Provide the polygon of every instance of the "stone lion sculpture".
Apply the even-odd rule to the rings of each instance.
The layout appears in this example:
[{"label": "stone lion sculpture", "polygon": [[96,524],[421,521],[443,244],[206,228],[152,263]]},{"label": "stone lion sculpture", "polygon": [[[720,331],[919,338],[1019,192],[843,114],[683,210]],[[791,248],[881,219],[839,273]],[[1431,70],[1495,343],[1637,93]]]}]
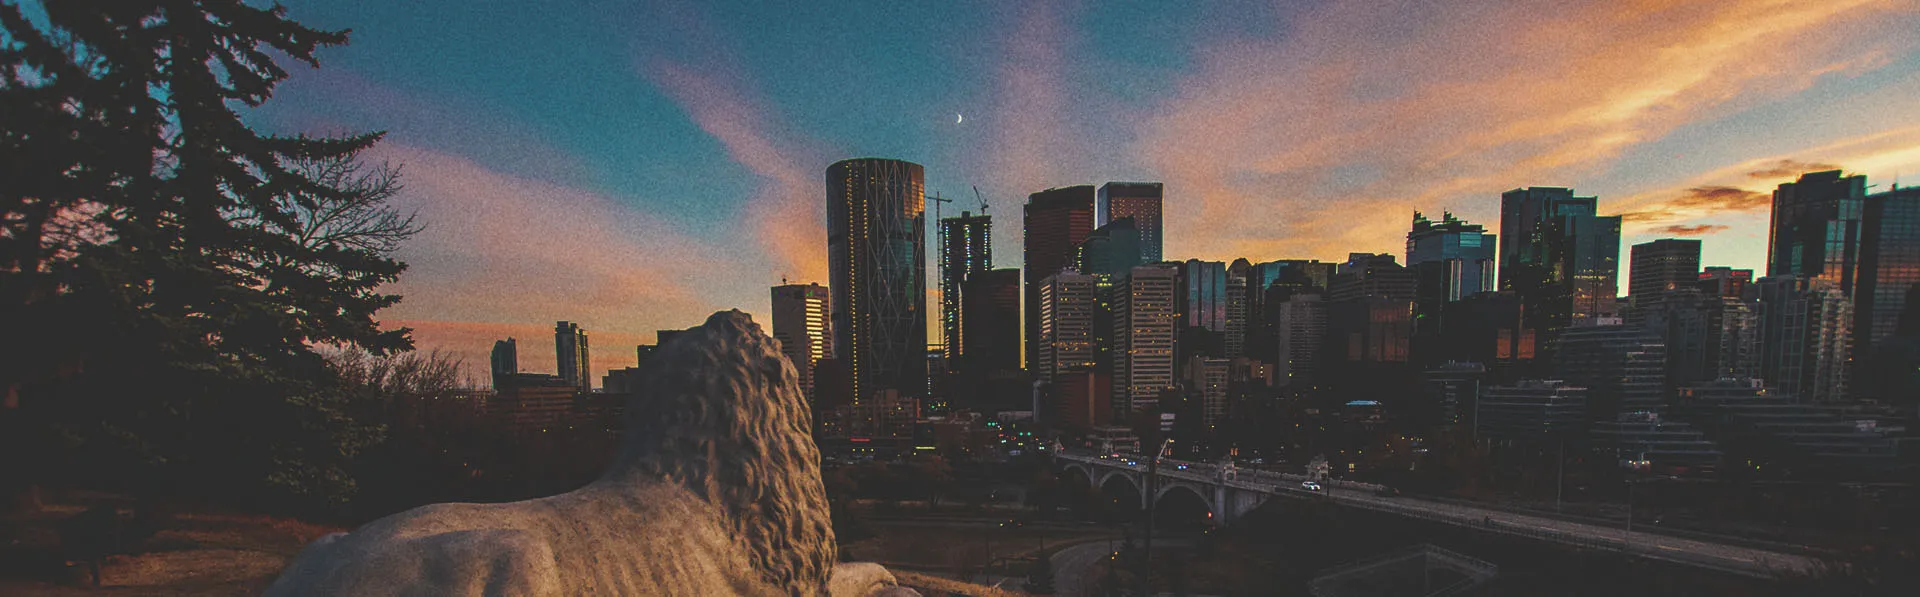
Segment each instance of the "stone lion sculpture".
[{"label": "stone lion sculpture", "polygon": [[626,436],[611,466],[598,480],[576,491],[546,498],[503,504],[438,503],[393,515],[349,532],[322,538],[304,549],[265,593],[271,597],[322,595],[862,595],[918,594],[897,586],[884,568],[871,564],[835,564],[836,548],[807,407],[799,391],[795,371],[774,342],[744,312],[720,312],[670,342],[646,364],[642,392],[628,407]]}]

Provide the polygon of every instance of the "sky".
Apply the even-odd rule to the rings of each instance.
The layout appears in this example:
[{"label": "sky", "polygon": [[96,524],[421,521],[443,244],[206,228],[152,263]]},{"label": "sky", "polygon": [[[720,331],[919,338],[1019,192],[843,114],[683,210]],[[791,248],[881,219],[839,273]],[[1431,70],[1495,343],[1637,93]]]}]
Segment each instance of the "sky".
[{"label": "sky", "polygon": [[653,331],[695,326],[714,310],[739,308],[764,321],[772,284],[825,281],[825,168],[836,160],[875,155],[924,164],[928,191],[954,199],[943,211],[986,209],[995,219],[995,266],[1020,267],[1019,212],[1027,194],[1051,187],[1117,181],[1164,181],[1165,254],[1171,259],[1343,259],[1351,251],[1402,254],[1412,212],[1450,212],[1497,231],[1499,193],[1524,186],[1561,186],[1599,197],[1601,213],[1627,216],[1622,250],[1659,237],[1703,238],[1705,264],[1763,269],[1770,190],[1804,171],[1836,168],[1867,175],[1875,191],[1920,181],[1920,0],[1842,0],[1726,2],[1593,1],[931,2],[283,0],[292,18],[316,27],[351,30],[351,44],[322,51],[320,70],[298,65],[272,101],[246,117],[272,132],[389,132],[367,158],[401,166],[406,187],[397,202],[427,225],[399,254],[411,267],[389,290],[405,298],[380,316],[385,327],[412,327],[418,348],[453,352],[482,377],[493,340],[517,337],[523,371],[553,372],[553,321],[577,321],[590,332],[594,376],[634,363],[633,345],[654,342]]}]

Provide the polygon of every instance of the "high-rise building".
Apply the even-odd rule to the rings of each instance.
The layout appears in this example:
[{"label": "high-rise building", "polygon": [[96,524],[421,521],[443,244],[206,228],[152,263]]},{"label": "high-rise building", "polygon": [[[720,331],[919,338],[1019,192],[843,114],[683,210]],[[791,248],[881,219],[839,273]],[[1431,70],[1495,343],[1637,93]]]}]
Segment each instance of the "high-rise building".
[{"label": "high-rise building", "polygon": [[1660,412],[1665,408],[1669,391],[1666,374],[1666,346],[1659,337],[1636,326],[1620,325],[1572,327],[1562,332],[1557,341],[1553,365],[1554,377],[1570,384],[1588,388],[1589,414],[1593,420],[1612,420],[1621,414],[1640,412]]},{"label": "high-rise building", "polygon": [[1804,281],[1819,279],[1830,280],[1843,295],[1852,297],[1858,279],[1861,248],[1861,217],[1863,213],[1866,179],[1865,175],[1843,176],[1840,170],[1802,174],[1797,181],[1779,185],[1773,195],[1769,254],[1767,276],[1793,276]]},{"label": "high-rise building", "polygon": [[1431,312],[1437,314],[1439,303],[1457,301],[1471,295],[1494,290],[1497,235],[1486,234],[1483,227],[1455,217],[1449,212],[1443,212],[1443,219],[1436,223],[1415,211],[1411,231],[1407,234],[1406,267],[1416,273],[1421,303],[1435,305]]},{"label": "high-rise building", "polygon": [[1176,263],[1178,295],[1176,301],[1176,309],[1179,322],[1176,331],[1176,361],[1182,362],[1194,355],[1224,357],[1227,325],[1227,275],[1225,263],[1196,260]]},{"label": "high-rise building", "polygon": [[1038,289],[1041,281],[1065,269],[1075,267],[1081,245],[1094,230],[1095,188],[1089,184],[1049,189],[1031,194],[1024,208],[1024,304],[1029,306],[1025,317],[1024,348],[1027,362],[1035,361],[1039,333],[1038,318],[1030,306],[1038,304]]},{"label": "high-rise building", "polygon": [[1754,279],[1754,270],[1739,269],[1723,266],[1708,266],[1703,269],[1698,280],[1699,287],[1704,295],[1737,298],[1748,298],[1747,292]]},{"label": "high-rise building", "polygon": [[1808,279],[1792,275],[1764,277],[1756,283],[1759,297],[1759,372],[1766,383],[1804,402],[1831,402],[1847,399],[1851,342],[1852,304],[1833,279],[1822,277]]},{"label": "high-rise building", "polygon": [[1139,254],[1141,263],[1155,263],[1163,260],[1162,243],[1163,184],[1158,182],[1109,182],[1099,188],[1097,195],[1095,226],[1102,226],[1122,218],[1132,218],[1140,233]]},{"label": "high-rise building", "polygon": [[1246,336],[1249,318],[1248,307],[1247,281],[1252,265],[1245,259],[1237,259],[1227,267],[1226,297],[1225,342],[1225,357],[1231,359],[1241,358],[1245,354]]},{"label": "high-rise building", "polygon": [[1006,268],[972,273],[962,285],[964,301],[961,306],[963,324],[959,357],[948,356],[949,363],[957,363],[960,370],[970,375],[994,372],[1017,371],[1021,368],[1020,356],[1020,273],[1018,269]]},{"label": "high-rise building", "polygon": [[1569,188],[1531,187],[1503,193],[1500,245],[1499,289],[1515,291],[1525,309],[1526,323],[1547,346],[1562,328],[1617,315],[1617,278],[1621,217],[1597,215],[1597,197],[1576,197]]},{"label": "high-rise building", "polygon": [[[1315,287],[1324,291],[1334,275],[1337,264],[1312,260],[1281,260],[1250,265],[1247,271],[1246,290],[1246,338],[1244,351],[1246,356],[1268,362],[1276,361],[1273,339],[1277,333],[1274,326],[1273,309],[1295,291]],[[1274,285],[1282,285],[1283,289],[1276,289]]]},{"label": "high-rise building", "polygon": [[1504,440],[1562,437],[1582,431],[1587,423],[1587,389],[1557,380],[1522,380],[1514,384],[1485,386],[1476,406],[1475,423],[1476,436]]},{"label": "high-rise building", "polygon": [[556,323],[555,334],[558,376],[575,387],[585,390],[591,388],[591,368],[590,364],[588,334],[578,324],[562,321]]},{"label": "high-rise building", "polygon": [[1866,197],[1862,219],[1862,250],[1860,282],[1855,296],[1856,308],[1855,342],[1857,347],[1870,352],[1894,335],[1908,299],[1920,285],[1920,187],[1897,188]]},{"label": "high-rise building", "polygon": [[1164,265],[1148,265],[1132,268],[1125,277],[1115,280],[1113,290],[1113,374],[1114,417],[1122,418],[1136,411],[1153,407],[1161,393],[1174,387],[1174,349],[1177,319],[1177,268]]},{"label": "high-rise building", "polygon": [[830,293],[827,287],[816,284],[787,284],[771,288],[771,318],[772,336],[782,345],[782,352],[794,366],[803,393],[811,405],[814,398],[814,373],[816,364],[832,355],[830,320]]},{"label": "high-rise building", "polygon": [[[964,300],[964,282],[972,275],[992,269],[991,240],[991,218],[985,214],[975,216],[964,210],[960,216],[941,219],[939,240],[941,244],[939,255],[940,287],[942,302],[942,324],[944,353],[949,363],[964,369],[966,356],[962,340],[965,313],[962,307]],[[1018,315],[1016,303],[1015,321],[1016,329]],[[1014,355],[1017,364],[1019,354]]]},{"label": "high-rise building", "polygon": [[829,263],[834,355],[847,366],[852,400],[858,402],[886,390],[895,390],[902,396],[924,395],[927,387],[926,294],[924,204],[924,169],[919,164],[893,159],[861,158],[837,162],[826,170]]},{"label": "high-rise building", "polygon": [[1415,299],[1417,282],[1412,272],[1398,264],[1391,254],[1351,253],[1346,263],[1339,264],[1335,275],[1327,288],[1329,301],[1340,301],[1355,300],[1368,297],[1410,302]]},{"label": "high-rise building", "polygon": [[1062,271],[1042,281],[1036,312],[1041,328],[1033,369],[1038,380],[1049,381],[1070,371],[1093,368],[1095,364],[1094,332],[1093,328],[1096,305],[1096,278],[1091,275]]},{"label": "high-rise building", "polygon": [[507,339],[496,341],[490,356],[491,372],[493,385],[496,389],[505,387],[509,379],[519,372],[517,356],[517,341],[511,337]]},{"label": "high-rise building", "polygon": [[1701,243],[1698,239],[1661,239],[1632,246],[1629,283],[1629,295],[1635,307],[1643,310],[1653,308],[1673,300],[1686,300],[1699,288]]},{"label": "high-rise building", "polygon": [[1274,324],[1277,342],[1275,374],[1276,383],[1297,392],[1313,387],[1318,363],[1325,339],[1328,315],[1322,292],[1312,290],[1293,294],[1274,305]]},{"label": "high-rise building", "polygon": [[1206,433],[1210,434],[1225,421],[1228,410],[1229,371],[1232,360],[1196,355],[1185,361],[1184,380],[1187,391],[1199,401],[1200,422]]}]

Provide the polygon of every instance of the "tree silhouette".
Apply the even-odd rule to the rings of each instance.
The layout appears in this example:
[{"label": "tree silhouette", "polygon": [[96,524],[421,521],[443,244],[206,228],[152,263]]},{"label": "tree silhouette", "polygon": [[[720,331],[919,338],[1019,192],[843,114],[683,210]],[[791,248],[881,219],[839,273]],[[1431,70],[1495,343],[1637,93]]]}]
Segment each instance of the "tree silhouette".
[{"label": "tree silhouette", "polygon": [[[244,122],[240,111],[262,105],[289,74],[275,59],[280,56],[317,67],[316,50],[346,43],[346,32],[312,29],[287,18],[283,8],[259,9],[238,0],[150,0],[113,2],[44,2],[41,18],[29,19],[15,2],[0,3],[0,123],[0,318],[1,432],[15,442],[0,448],[6,480],[32,480],[74,469],[82,479],[133,479],[136,486],[282,493],[338,502],[353,491],[346,462],[380,437],[380,427],[357,419],[314,346],[347,345],[378,354],[411,348],[407,329],[381,330],[372,316],[399,299],[378,290],[406,268],[390,253],[419,227],[385,205],[398,186],[393,168],[362,169],[358,156],[381,138],[380,132],[321,138],[261,133]],[[22,457],[48,454],[43,439],[81,442],[81,460],[33,466]]]},{"label": "tree silhouette", "polygon": [[1047,554],[1041,552],[1036,558],[1029,571],[1028,579],[1023,588],[1025,592],[1037,595],[1050,595],[1055,593],[1054,582],[1054,576],[1050,560]]}]

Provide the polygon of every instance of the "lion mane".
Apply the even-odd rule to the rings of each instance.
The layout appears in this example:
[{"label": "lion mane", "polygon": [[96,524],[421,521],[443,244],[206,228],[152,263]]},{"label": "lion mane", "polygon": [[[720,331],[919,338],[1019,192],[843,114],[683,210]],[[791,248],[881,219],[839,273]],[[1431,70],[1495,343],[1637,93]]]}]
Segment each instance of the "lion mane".
[{"label": "lion mane", "polygon": [[835,544],[807,408],[793,368],[778,347],[745,313],[730,311],[713,314],[702,326],[683,332],[644,365],[642,391],[628,404],[626,433],[614,462],[598,480],[574,492],[527,501],[499,504],[436,504],[400,513],[309,545],[265,593],[273,597],[316,595],[517,594],[822,595],[845,586],[858,595],[887,589],[893,579],[877,566],[835,568]]}]

